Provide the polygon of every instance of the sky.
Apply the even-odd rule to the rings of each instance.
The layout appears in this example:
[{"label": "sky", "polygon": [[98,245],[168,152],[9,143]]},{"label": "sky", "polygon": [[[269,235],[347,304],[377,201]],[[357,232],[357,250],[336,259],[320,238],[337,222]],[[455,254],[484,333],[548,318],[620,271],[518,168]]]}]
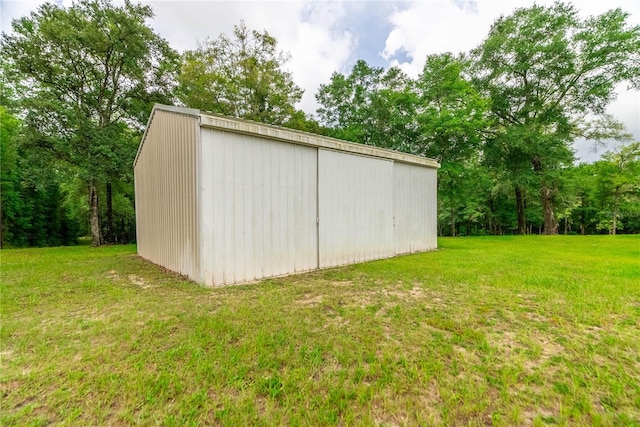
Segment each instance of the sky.
[{"label": "sky", "polygon": [[[156,17],[148,23],[179,52],[195,47],[199,41],[217,37],[222,33],[230,34],[234,25],[244,20],[249,29],[266,30],[278,40],[278,46],[292,56],[285,68],[292,72],[295,82],[305,91],[299,107],[308,113],[314,114],[317,107],[315,95],[320,84],[328,83],[333,72],[349,73],[356,60],[364,59],[371,65],[385,67],[396,65],[413,77],[418,76],[427,55],[448,52],[465,52],[479,45],[487,35],[492,23],[502,15],[509,15],[516,8],[534,5],[534,0],[442,0],[396,1],[219,1],[210,0],[190,1],[175,1],[154,0],[141,2],[152,6]],[[622,84],[618,89],[618,97],[608,111],[625,124],[636,140],[640,140],[640,93],[628,90]],[[580,0],[574,2],[583,17],[602,13],[611,8],[619,7],[631,14],[628,20],[629,24],[640,25],[640,0]],[[0,0],[0,28],[5,32],[10,32],[12,19],[27,15],[43,2],[35,0]],[[584,161],[595,161],[603,152],[613,147],[597,147],[592,142],[579,141],[574,145],[578,158]],[[535,4],[551,4],[552,0],[536,0]],[[71,0],[56,0],[68,6]]]}]

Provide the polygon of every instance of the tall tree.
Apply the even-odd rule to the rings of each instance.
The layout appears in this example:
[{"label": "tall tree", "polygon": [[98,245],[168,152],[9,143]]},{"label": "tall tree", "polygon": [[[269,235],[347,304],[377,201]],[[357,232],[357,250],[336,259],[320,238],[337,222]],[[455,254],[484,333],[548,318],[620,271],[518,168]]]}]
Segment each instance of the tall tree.
[{"label": "tall tree", "polygon": [[328,133],[334,137],[364,144],[394,149],[406,152],[414,152],[418,131],[415,119],[416,96],[411,90],[411,80],[397,68],[391,68],[386,71],[382,68],[369,66],[364,60],[358,60],[354,66],[350,74],[345,76],[334,71],[330,83],[321,85],[315,97],[320,105],[318,112],[321,124],[328,127]]},{"label": "tall tree", "polygon": [[29,16],[12,22],[13,34],[2,34],[1,48],[27,89],[20,104],[24,110],[29,148],[38,151],[65,166],[76,176],[85,182],[90,210],[90,227],[93,245],[101,244],[100,224],[98,210],[98,186],[107,186],[118,177],[112,171],[122,169],[119,165],[129,166],[135,151],[124,147],[130,140],[128,126],[143,126],[154,102],[170,102],[179,63],[177,54],[145,22],[153,17],[152,8],[127,2],[122,6],[115,6],[107,0],[80,0],[68,8],[49,3],[43,5]]},{"label": "tall tree", "polygon": [[234,27],[232,38],[222,33],[217,39],[198,44],[197,49],[186,51],[183,56],[178,92],[180,100],[190,107],[271,124],[282,125],[292,124],[296,127],[300,127],[300,111],[295,109],[295,104],[300,101],[303,91],[294,82],[291,73],[283,69],[290,58],[288,54],[278,49],[277,40],[267,32],[250,31],[243,22]]},{"label": "tall tree", "polygon": [[582,133],[583,125],[590,117],[603,115],[606,107],[615,97],[615,86],[625,80],[637,89],[640,82],[640,27],[627,25],[628,13],[615,9],[598,16],[581,19],[573,6],[563,3],[556,3],[551,6],[536,6],[516,10],[512,15],[498,19],[493,25],[487,38],[474,52],[477,68],[477,84],[492,98],[492,111],[498,127],[497,135],[488,141],[486,152],[494,159],[500,159],[504,168],[516,176],[515,187],[519,229],[524,232],[525,183],[533,180],[537,181],[544,217],[544,233],[557,234],[557,223],[554,212],[554,199],[556,195],[558,170],[574,161],[570,144],[576,136]]}]

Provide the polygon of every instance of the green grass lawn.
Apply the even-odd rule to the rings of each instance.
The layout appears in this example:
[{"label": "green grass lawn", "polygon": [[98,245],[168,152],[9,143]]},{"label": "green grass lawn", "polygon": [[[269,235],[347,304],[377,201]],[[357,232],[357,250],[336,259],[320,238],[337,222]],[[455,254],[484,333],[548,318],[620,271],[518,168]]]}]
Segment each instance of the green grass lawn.
[{"label": "green grass lawn", "polygon": [[226,288],[206,289],[136,257],[134,246],[52,248],[2,251],[0,425],[45,425],[52,423],[80,425],[327,425],[640,425],[640,236],[442,238],[437,251]]}]

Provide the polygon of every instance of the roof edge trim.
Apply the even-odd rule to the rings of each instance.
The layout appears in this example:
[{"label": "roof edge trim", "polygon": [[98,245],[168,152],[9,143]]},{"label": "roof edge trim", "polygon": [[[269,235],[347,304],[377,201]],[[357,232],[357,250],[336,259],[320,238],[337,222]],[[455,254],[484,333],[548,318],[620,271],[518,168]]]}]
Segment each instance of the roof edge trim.
[{"label": "roof edge trim", "polygon": [[263,137],[272,140],[327,149],[340,151],[372,157],[386,159],[438,169],[440,165],[436,160],[392,150],[346,141],[324,136],[267,124],[205,112],[200,112],[200,127],[217,129],[230,132]]}]

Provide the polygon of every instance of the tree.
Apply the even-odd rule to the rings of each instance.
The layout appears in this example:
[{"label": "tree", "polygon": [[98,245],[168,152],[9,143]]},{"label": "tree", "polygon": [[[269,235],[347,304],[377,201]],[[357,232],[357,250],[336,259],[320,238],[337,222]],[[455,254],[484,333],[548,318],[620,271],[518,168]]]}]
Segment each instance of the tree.
[{"label": "tree", "polygon": [[302,112],[295,109],[295,104],[300,101],[303,91],[294,82],[291,74],[282,68],[289,60],[289,55],[277,49],[277,40],[267,32],[249,31],[242,21],[239,25],[234,26],[233,37],[222,34],[215,40],[209,40],[198,45],[195,50],[186,51],[183,56],[178,92],[180,101],[190,107],[270,124],[302,127],[306,126],[305,121],[300,122]]},{"label": "tree", "polygon": [[178,67],[178,56],[167,43],[147,26],[145,21],[153,16],[151,8],[126,1],[123,6],[116,7],[106,0],[80,0],[67,9],[47,2],[28,17],[13,21],[13,34],[3,34],[1,45],[6,58],[28,90],[24,93],[20,104],[25,113],[26,147],[67,169],[69,174],[85,181],[90,211],[90,227],[93,245],[101,244],[98,197],[98,188],[102,185],[110,186],[123,168],[130,168],[135,151],[130,145],[129,126],[143,126],[154,102],[171,102],[171,96]]},{"label": "tree", "polygon": [[437,159],[440,163],[463,162],[478,154],[483,140],[483,135],[489,124],[487,116],[489,103],[487,99],[481,96],[475,88],[463,74],[468,65],[464,58],[457,58],[449,53],[427,56],[423,70],[415,83],[415,90],[417,94],[417,120],[419,124],[420,133],[415,153]]},{"label": "tree", "polygon": [[0,106],[0,222],[0,246],[4,247],[7,243],[15,243],[18,237],[27,226],[29,220],[25,218],[25,208],[20,192],[20,178],[17,166],[18,160],[18,154],[16,141],[19,125],[19,120],[9,113],[4,106]]},{"label": "tree", "polygon": [[[623,147],[616,151],[606,153],[601,160],[595,163],[597,197],[601,204],[601,216],[599,226],[609,230],[609,234],[616,234],[621,225],[620,218],[625,206],[637,206],[640,201],[640,141]],[[636,209],[628,209],[632,211]]]},{"label": "tree", "polygon": [[465,59],[446,53],[427,57],[423,70],[414,84],[413,90],[416,95],[416,119],[419,133],[414,143],[414,154],[438,159],[442,166],[439,176],[438,185],[440,217],[446,218],[450,225],[450,234],[456,236],[457,222],[464,221],[467,225],[467,233],[470,233],[469,225],[473,224],[477,227],[487,212],[483,212],[482,205],[486,200],[491,189],[486,171],[481,170],[478,160],[484,132],[488,125],[487,114],[488,102],[463,75],[468,65]]},{"label": "tree", "polygon": [[[438,173],[438,214],[440,235],[447,234],[453,236],[464,234],[468,235],[472,234],[485,233],[484,229],[492,216],[492,197],[491,193],[495,183],[485,167],[481,166],[477,155],[462,162],[447,162]],[[464,227],[464,233],[459,232]]]},{"label": "tree", "polygon": [[596,175],[594,164],[590,163],[582,163],[574,167],[566,169],[567,181],[572,183],[572,192],[576,200],[576,204],[572,210],[570,215],[570,219],[574,224],[578,224],[579,228],[580,234],[591,234],[596,232],[595,226],[597,210],[594,194],[594,190],[596,187],[595,179]]},{"label": "tree", "polygon": [[78,236],[79,227],[64,205],[64,195],[60,187],[59,174],[53,169],[45,170],[35,176],[32,165],[26,161],[21,150],[20,120],[8,113],[4,106],[0,106],[0,202],[1,220],[0,247],[48,246],[74,243]]},{"label": "tree", "polygon": [[321,124],[328,127],[328,134],[334,137],[364,144],[394,149],[405,152],[415,152],[415,142],[419,133],[415,119],[416,96],[411,90],[411,80],[397,68],[384,69],[370,66],[363,60],[358,60],[348,76],[334,72],[329,83],[321,85],[315,97],[321,106],[317,111]]},{"label": "tree", "polygon": [[[557,222],[553,211],[559,171],[574,160],[570,144],[576,136],[584,134],[584,124],[594,117],[603,116],[606,107],[615,97],[615,85],[626,80],[636,89],[640,81],[640,27],[627,26],[628,14],[619,9],[609,11],[601,15],[581,20],[573,6],[561,2],[548,7],[538,6],[516,10],[512,15],[498,19],[493,25],[486,40],[474,52],[477,77],[475,82],[492,100],[491,111],[496,123],[495,135],[487,141],[486,153],[490,159],[514,175],[514,185],[518,215],[518,228],[523,233],[527,227],[524,215],[526,182],[537,182],[544,218],[544,233],[557,234]],[[614,135],[616,129],[609,129]]]}]

